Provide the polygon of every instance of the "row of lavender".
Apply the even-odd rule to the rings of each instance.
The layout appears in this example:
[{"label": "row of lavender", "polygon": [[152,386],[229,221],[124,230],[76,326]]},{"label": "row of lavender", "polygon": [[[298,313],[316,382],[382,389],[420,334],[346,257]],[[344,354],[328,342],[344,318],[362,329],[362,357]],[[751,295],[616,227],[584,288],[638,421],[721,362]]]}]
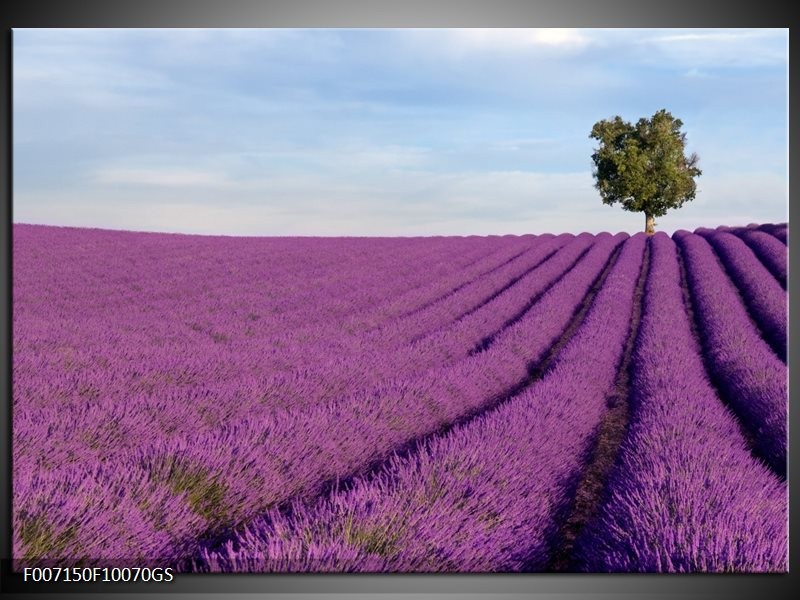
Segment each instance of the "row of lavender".
[{"label": "row of lavender", "polygon": [[[171,272],[148,289],[145,310],[135,297],[127,297],[127,311],[107,310],[103,304],[121,292],[95,284],[86,287],[89,292],[74,299],[73,304],[92,308],[94,314],[74,315],[56,322],[49,318],[26,318],[25,288],[20,290],[21,318],[26,324],[20,343],[45,348],[48,341],[38,341],[37,324],[43,329],[41,337],[55,337],[68,342],[80,326],[82,344],[59,344],[56,352],[31,354],[29,364],[22,360],[14,367],[58,386],[51,392],[67,396],[127,396],[132,391],[178,399],[200,392],[225,404],[235,401],[244,411],[251,402],[279,409],[288,404],[312,403],[329,398],[361,381],[369,386],[384,377],[389,365],[401,366],[402,360],[416,359],[409,368],[426,368],[439,365],[434,355],[423,361],[425,345],[403,350],[406,358],[387,356],[386,348],[392,344],[375,335],[347,335],[348,323],[360,313],[352,312],[342,321],[329,313],[320,327],[318,313],[325,313],[327,293],[310,303],[299,297],[297,304],[307,308],[299,321],[313,323],[306,329],[284,326],[280,320],[268,317],[277,307],[251,304],[247,311],[229,306],[248,297],[247,288],[239,278],[226,283],[220,273],[201,273],[202,281],[223,279],[213,290],[218,296],[221,288],[228,290],[223,304],[197,293],[165,298],[182,280],[175,281]],[[528,239],[520,252],[518,239],[501,254],[499,267],[482,260],[460,276],[443,278],[457,284],[458,294],[449,294],[440,288],[439,281],[404,294],[406,311],[441,294],[448,296],[430,305],[432,309],[444,304],[458,314],[480,305],[493,290],[482,283],[485,278],[497,286],[550,255],[568,239],[564,236],[559,240],[537,240],[548,246],[540,253]],[[237,338],[230,332],[238,314],[244,313],[245,334]],[[204,422],[182,421],[188,425],[214,427],[218,424],[209,413]],[[449,316],[442,310],[439,322],[428,320],[431,329],[441,329]],[[62,275],[60,296],[76,295]],[[261,274],[262,281],[281,282],[281,273]],[[184,324],[174,317],[191,308],[195,313]],[[378,306],[361,315],[364,322],[374,322]],[[359,276],[370,264],[354,263],[352,271]],[[198,312],[215,320],[214,324],[199,324]],[[203,269],[210,261],[201,252],[197,261]],[[398,309],[395,301],[388,299],[387,315]],[[231,392],[246,393],[246,400],[229,398]],[[349,271],[337,274],[336,280],[350,279]],[[140,265],[139,272],[128,277],[147,279]],[[482,312],[501,315],[492,305]],[[384,326],[380,332],[387,341],[392,338]],[[102,276],[103,281],[117,282],[117,276]],[[248,265],[237,264],[236,269],[247,272]],[[235,247],[227,252],[242,258]],[[44,282],[33,280],[32,289]],[[171,434],[168,422],[163,433]],[[144,260],[144,266],[159,267]],[[443,351],[452,352],[450,343]]]},{"label": "row of lavender", "polygon": [[[733,414],[723,405],[708,378],[681,292],[681,276],[675,244],[663,233],[652,239],[652,263],[644,300],[644,312],[634,358],[630,425],[598,516],[585,528],[578,544],[578,565],[584,570],[605,571],[691,572],[696,571],[785,571],[787,567],[787,484],[753,456]],[[688,254],[687,259],[691,276],[694,265],[713,266],[713,256]],[[703,245],[701,240],[687,234],[676,236],[684,246]],[[786,396],[772,408],[785,423]],[[697,320],[702,323],[710,316],[707,305],[701,305]],[[694,283],[725,285],[718,277],[703,282],[696,273]],[[737,306],[734,301],[716,308],[721,315]],[[754,347],[747,355],[767,354],[763,348]]]},{"label": "row of lavender", "polygon": [[[725,268],[739,289],[742,297],[754,320],[759,326],[764,337],[782,360],[786,362],[787,326],[787,297],[781,284],[743,240],[732,234],[721,231],[700,230],[696,231],[710,242]],[[755,248],[760,247],[757,239]],[[760,232],[746,232],[753,235]]]},{"label": "row of lavender", "polygon": [[[788,395],[786,366],[765,341],[756,325],[749,316],[742,298],[766,294],[765,289],[779,297],[774,303],[784,307],[782,319],[786,320],[786,295],[781,287],[746,285],[757,278],[755,271],[740,286],[744,293],[740,296],[707,241],[700,235],[679,231],[674,236],[683,253],[688,279],[710,373],[719,388],[752,436],[756,451],[780,474],[785,474],[787,439],[787,401]],[[785,323],[779,345],[785,348]],[[775,334],[767,328],[765,333],[772,338]],[[719,234],[721,244],[727,241]],[[774,318],[778,320],[782,316],[775,313]],[[734,273],[743,272],[740,267]],[[749,301],[756,305],[760,301]],[[733,256],[729,253],[722,258]]]},{"label": "row of lavender", "polygon": [[[384,322],[348,320],[357,330],[347,343],[353,349],[369,338],[384,356],[385,362],[399,367],[393,378],[363,382],[358,377],[340,390],[276,413],[274,405],[235,401],[264,390],[264,380],[249,380],[227,397],[208,387],[197,392],[197,381],[176,379],[181,395],[142,394],[133,402],[122,403],[92,388],[71,406],[79,420],[97,426],[77,436],[67,425],[59,430],[55,409],[48,412],[46,381],[52,381],[52,373],[29,385],[32,411],[24,411],[19,418],[27,435],[15,440],[15,456],[23,456],[14,480],[32,493],[20,510],[18,547],[51,547],[91,557],[102,549],[108,558],[130,558],[131,546],[147,557],[173,558],[190,552],[198,535],[248,518],[292,498],[314,498],[336,477],[347,477],[388,458],[391,452],[450,423],[502,401],[502,410],[515,403],[506,399],[561,334],[623,237],[599,236],[544,236],[496,255],[493,263],[475,259],[465,260],[463,279],[451,272],[452,290],[420,283],[405,309],[388,298]],[[349,531],[386,551],[382,534],[360,524]],[[32,461],[32,454],[55,437],[57,453]],[[78,491],[68,501],[48,502],[69,490]],[[515,568],[537,568],[530,555]],[[354,352],[350,357],[373,358],[373,365],[382,364],[380,358]],[[599,300],[611,281],[610,277],[589,314],[596,313]],[[427,324],[413,331],[415,314]],[[411,324],[408,334],[394,322]],[[436,357],[419,359],[426,348]],[[366,309],[362,314],[374,317],[380,311]],[[209,422],[197,428],[197,414]],[[173,436],[162,435],[173,426]],[[152,421],[161,423],[154,433]]]},{"label": "row of lavender", "polygon": [[[372,240],[363,244],[346,240],[238,240],[15,226],[14,424],[15,488],[23,499],[29,484],[36,489],[41,478],[60,477],[62,490],[19,507],[16,534],[27,540],[28,552],[62,546],[76,528],[91,525],[78,518],[83,510],[98,508],[94,500],[108,493],[102,478],[85,475],[109,462],[111,470],[123,467],[108,460],[108,455],[147,444],[147,439],[182,428],[184,411],[205,411],[195,400],[207,398],[214,425],[224,418],[231,404],[216,396],[215,382],[243,381],[230,401],[260,387],[258,377],[247,377],[248,353],[241,342],[253,341],[257,356],[250,362],[269,366],[268,345],[299,321],[293,318],[282,328],[283,316],[307,307],[299,322],[313,322],[320,311],[335,325],[338,306],[345,305],[350,316],[360,308],[372,315],[380,305],[395,306],[396,294],[422,291],[416,299],[426,302],[441,292],[430,285],[430,275],[453,282],[493,268],[526,251],[531,239],[403,240]],[[180,517],[188,512],[185,498],[175,498],[175,489],[146,485],[152,475],[131,469],[111,509],[124,511],[131,497]],[[212,332],[222,321],[251,323],[255,336],[242,338],[236,352],[209,339],[198,322],[219,315],[209,328]],[[84,465],[71,470],[64,466],[80,462],[82,453],[89,453]],[[325,292],[304,303],[308,290]],[[374,275],[385,270],[393,275],[387,282]],[[77,496],[81,508],[72,507],[66,497]],[[221,288],[235,291],[220,302]],[[94,490],[81,500],[80,489]],[[99,510],[95,522],[109,517]],[[137,486],[148,488],[137,494]]]},{"label": "row of lavender", "polygon": [[[166,366],[151,359],[150,364],[139,364],[130,359],[114,365],[114,370],[93,364],[84,369],[65,369],[63,364],[41,365],[41,355],[17,353],[17,392],[35,399],[45,383],[52,385],[46,392],[60,397],[77,417],[88,411],[94,411],[80,418],[81,422],[99,424],[114,423],[113,428],[80,432],[87,443],[76,449],[72,423],[59,420],[56,413],[67,407],[46,402],[36,407],[36,419],[52,421],[48,434],[52,460],[75,462],[83,452],[89,462],[103,459],[114,446],[124,449],[126,438],[139,445],[149,437],[180,437],[182,433],[195,432],[200,429],[215,431],[223,419],[229,425],[236,416],[245,415],[256,422],[274,409],[280,389],[265,382],[274,383],[276,378],[256,378],[241,372],[234,387],[226,379],[214,381],[220,369],[212,367],[211,359],[206,355],[205,379],[198,381],[197,373],[186,374],[175,361],[192,357],[192,351],[185,348],[180,356],[164,355]],[[502,327],[503,321],[559,277],[587,250],[592,236],[580,236],[570,247],[529,276],[453,326],[452,331],[442,331],[404,350],[402,359],[419,369],[466,356],[482,336]],[[130,379],[125,377],[125,368],[147,371],[154,361],[157,368],[172,366],[171,381],[151,381],[150,389],[135,394],[137,402],[131,402]],[[365,362],[372,371],[397,374],[404,370],[399,352],[387,357],[385,352],[376,352]],[[290,396],[293,412],[324,401],[329,390],[319,387],[306,390],[307,397]],[[246,364],[247,354],[229,347],[227,355],[219,350],[212,358]],[[84,323],[83,332],[91,350],[91,339],[109,331],[93,331],[92,322]],[[364,388],[371,389],[356,374],[362,369],[354,364],[355,380]],[[21,447],[29,443],[26,434],[21,434],[16,441]],[[124,338],[118,337],[116,346],[125,350]],[[201,346],[193,351],[208,354],[211,349]],[[118,435],[123,425],[128,427],[128,435]],[[23,422],[26,416],[24,409],[17,417]]]},{"label": "row of lavender", "polygon": [[[225,540],[203,550],[193,568],[216,571],[507,571],[547,569],[558,540],[557,532],[569,506],[574,481],[582,469],[615,375],[629,321],[634,269],[642,260],[633,238],[628,244],[581,326],[544,378],[494,410],[444,435],[434,437],[409,457],[393,460],[374,477],[357,480],[350,488],[311,504],[296,503],[289,514],[275,509]],[[572,568],[593,571],[785,571],[787,567],[787,483],[753,456],[735,416],[725,408],[707,376],[685,301],[675,243],[661,233],[652,240],[652,264],[646,287],[644,313],[633,362],[631,422],[599,512],[581,534]],[[699,305],[698,321],[708,320],[702,296],[715,286],[730,292],[717,300],[720,315],[755,337],[755,330],[712,254],[702,254],[703,240],[683,231],[675,236],[684,243]],[[756,385],[759,377],[730,370],[719,377]],[[751,350],[756,363],[773,355],[763,342]],[[785,433],[759,430],[763,440],[773,436],[785,445]],[[744,414],[742,422],[752,427],[765,415]],[[771,407],[779,416],[787,414],[784,399]]]},{"label": "row of lavender", "polygon": [[[162,556],[166,546],[182,543],[223,519],[242,518],[296,493],[311,492],[333,477],[348,475],[418,435],[424,435],[495,398],[527,376],[527,365],[537,357],[520,344],[505,353],[516,353],[512,368],[503,365],[508,356],[481,353],[443,371],[392,383],[388,388],[313,406],[312,411],[295,409],[272,416],[240,410],[241,388],[226,402],[189,381],[185,388],[195,394],[176,396],[141,393],[127,399],[97,392],[102,381],[77,398],[59,398],[64,404],[43,402],[42,384],[54,381],[49,373],[43,379],[26,372],[15,378],[15,394],[31,399],[15,413],[15,483],[22,499],[18,504],[20,520],[34,524],[25,538],[37,538],[41,521],[48,520],[45,538],[61,538],[66,548],[89,557],[100,551],[122,559],[132,546],[155,558]],[[568,297],[555,290],[537,314],[513,328],[505,345],[536,335],[540,354],[553,342],[622,237],[600,236],[578,270],[573,268],[560,289],[574,289]],[[108,509],[99,511],[88,493],[80,505],[48,506],[63,490],[88,486],[103,490]],[[162,431],[168,427],[192,429],[195,414],[212,413],[224,426],[210,427],[200,436],[164,438]],[[113,510],[120,524],[103,535],[87,521],[103,518]],[[572,252],[556,262],[555,274],[568,269],[578,257]],[[74,417],[68,421],[58,418],[66,409]],[[335,443],[330,442],[330,433],[339,431]],[[35,451],[48,446],[47,455]],[[88,536],[73,535],[78,529]]]},{"label": "row of lavender", "polygon": [[[52,397],[86,408],[99,398],[125,404],[131,393],[191,404],[197,394],[218,399],[222,404],[256,402],[270,402],[280,388],[280,379],[298,375],[298,364],[312,360],[318,363],[329,358],[289,319],[289,326],[282,324],[282,307],[302,313],[299,322],[316,324],[320,312],[325,315],[326,328],[313,329],[318,340],[342,340],[343,320],[328,310],[348,300],[348,295],[364,283],[386,269],[388,295],[384,304],[395,305],[392,296],[398,278],[401,286],[419,293],[405,305],[414,308],[414,301],[429,301],[429,286],[417,286],[419,273],[405,279],[397,275],[407,261],[419,262],[423,270],[437,271],[438,262],[458,262],[452,251],[471,250],[457,241],[444,254],[433,239],[427,254],[443,256],[433,263],[418,249],[400,252],[396,245],[374,242],[373,262],[348,260],[356,252],[338,240],[300,244],[309,251],[305,268],[295,263],[297,258],[275,239],[241,249],[242,239],[215,248],[217,240],[210,239],[204,248],[191,238],[174,240],[169,236],[142,237],[138,248],[125,244],[127,235],[19,228],[15,237],[20,257],[15,285],[15,321],[24,324],[15,331],[16,356],[15,369],[18,392],[49,405]],[[339,255],[339,271],[331,270],[327,277],[332,281],[348,280],[338,295],[327,291],[311,301],[285,290],[289,299],[279,297],[271,287],[281,288],[299,272],[311,275],[330,254]],[[511,240],[510,248],[502,248],[499,264],[529,250],[530,239],[520,249],[519,240]],[[365,293],[355,292],[348,319],[362,303],[371,319],[378,307],[360,299]],[[190,285],[183,258],[196,254],[192,276],[203,285]],[[244,327],[244,335],[234,337],[231,330],[238,320]],[[483,259],[477,267],[484,271],[497,267]],[[62,256],[38,257],[52,248]],[[396,266],[383,267],[388,255],[394,258]],[[169,435],[172,424],[165,422],[161,432]],[[219,424],[209,412],[208,427]],[[471,266],[462,277],[476,276]],[[200,325],[205,314],[213,323]],[[305,284],[315,290],[313,276]],[[225,288],[224,304],[217,298]],[[197,427],[196,417],[188,422]],[[57,243],[71,234],[64,244]]]},{"label": "row of lavender", "polygon": [[471,283],[428,308],[394,320],[375,330],[356,337],[353,343],[360,344],[361,351],[331,356],[311,372],[294,373],[290,376],[278,375],[268,383],[271,403],[285,404],[291,402],[295,408],[302,408],[306,397],[316,402],[330,400],[345,394],[364,393],[390,380],[404,379],[413,374],[439,368],[458,362],[503,330],[518,316],[525,313],[542,294],[576,264],[594,242],[593,236],[583,234],[574,239],[570,234],[542,242],[507,267]]},{"label": "row of lavender", "polygon": [[593,432],[604,412],[606,394],[614,379],[628,332],[633,299],[646,239],[643,233],[629,239],[578,330],[543,378],[511,398],[498,408],[427,442],[407,458],[395,458],[374,478],[357,480],[351,488],[310,507],[296,505],[290,519],[276,511],[256,521],[218,549],[204,552],[201,569],[241,571],[331,570],[426,571],[492,571],[541,570],[546,566],[557,524],[570,502],[571,482],[583,467]]}]

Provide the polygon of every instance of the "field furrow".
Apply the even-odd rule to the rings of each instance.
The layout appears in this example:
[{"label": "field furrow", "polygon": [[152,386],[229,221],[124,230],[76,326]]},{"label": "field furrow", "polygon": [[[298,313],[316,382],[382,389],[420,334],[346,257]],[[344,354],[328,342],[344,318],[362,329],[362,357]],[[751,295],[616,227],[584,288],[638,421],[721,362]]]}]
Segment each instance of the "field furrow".
[{"label": "field furrow", "polygon": [[696,231],[709,241],[738,290],[755,323],[759,326],[763,336],[781,359],[786,362],[787,330],[787,294],[772,275],[745,243],[733,234],[708,230]]},{"label": "field furrow", "polygon": [[[130,410],[132,402],[120,403],[103,397],[102,406],[81,408],[97,425],[84,433],[86,442],[76,447],[74,427],[54,418],[47,432],[35,427],[22,427],[27,433],[18,440],[19,458],[23,462],[23,449],[43,444],[42,436],[48,436],[52,460],[64,463],[51,479],[35,480],[35,487],[21,491],[29,504],[40,508],[28,514],[28,521],[45,511],[54,486],[61,485],[64,477],[74,477],[99,459],[118,468],[104,470],[108,489],[123,488],[127,470],[150,472],[153,484],[182,492],[195,517],[182,519],[170,532],[171,543],[163,546],[154,538],[139,539],[135,528],[115,546],[102,548],[103,553],[120,552],[110,549],[143,544],[149,556],[162,557],[180,553],[200,535],[248,519],[295,496],[316,496],[339,478],[345,478],[378,464],[412,441],[435,432],[486,407],[496,404],[529,377],[529,372],[559,338],[614,252],[627,235],[600,235],[583,259],[487,350],[451,365],[413,378],[390,383],[366,393],[298,410],[265,414],[261,403],[243,404],[244,395],[233,393],[227,399],[210,392],[187,402],[174,397],[138,398],[139,410]],[[166,414],[181,435],[166,436],[152,427],[153,419]],[[90,553],[100,550],[92,540],[75,539],[68,548]],[[90,502],[77,518],[92,519]],[[160,514],[160,506],[142,500],[153,514]],[[26,414],[20,420],[37,420],[40,415]],[[117,423],[109,433],[101,423]]]},{"label": "field furrow", "polygon": [[277,512],[250,524],[241,534],[204,554],[202,566],[214,570],[254,571],[355,570],[423,571],[488,571],[543,570],[549,562],[559,518],[569,507],[573,483],[584,466],[624,352],[646,239],[642,233],[626,241],[619,257],[574,334],[542,378],[495,409],[426,442],[411,454],[393,460],[373,478],[354,480],[351,488],[310,506],[295,505],[288,519]]},{"label": "field furrow", "polygon": [[674,235],[683,257],[702,346],[716,386],[753,436],[756,449],[778,474],[786,475],[787,394],[786,367],[763,339],[748,314],[734,285],[727,276],[708,242],[700,236],[679,230]]},{"label": "field furrow", "polygon": [[786,289],[787,283],[788,267],[787,263],[788,257],[788,251],[786,245],[782,243],[773,236],[761,231],[746,230],[733,231],[746,242],[751,249],[776,278],[783,288]]},{"label": "field furrow", "polygon": [[[502,291],[492,294],[492,298],[467,314],[453,320],[453,313],[446,308],[419,320],[416,325],[407,323],[405,318],[398,320],[374,334],[363,336],[359,353],[334,355],[326,360],[300,366],[289,375],[279,374],[262,384],[265,401],[279,408],[287,406],[299,407],[311,403],[317,404],[347,393],[352,394],[373,388],[378,385],[451,364],[466,357],[480,345],[487,348],[490,340],[533,306],[542,294],[571,268],[588,250],[595,238],[586,234],[564,244],[564,240],[550,240],[542,243],[536,252],[541,260],[522,276],[502,286]],[[421,328],[432,332],[410,341]],[[460,303],[475,304],[475,297],[461,299]]]},{"label": "field furrow", "polygon": [[556,542],[547,570],[558,572],[575,570],[574,552],[575,542],[583,529],[599,510],[606,481],[616,459],[628,425],[630,406],[631,382],[630,371],[632,356],[641,321],[645,283],[650,270],[651,242],[645,246],[642,262],[642,266],[635,290],[628,334],[613,386],[606,398],[607,408],[598,427],[588,464],[581,474],[572,496],[571,508],[568,514],[561,522]]},{"label": "field furrow", "polygon": [[[585,528],[578,542],[579,569],[596,572],[785,571],[787,567],[786,484],[751,455],[734,416],[724,407],[707,377],[698,343],[694,338],[682,295],[680,270],[674,242],[662,233],[652,239],[652,263],[645,294],[644,313],[634,355],[630,425],[606,489],[605,500],[599,515]],[[699,260],[691,252],[687,260]]]},{"label": "field furrow", "polygon": [[774,236],[780,241],[786,245],[788,245],[788,226],[785,224],[764,224],[758,227],[759,230],[764,231]]},{"label": "field furrow", "polygon": [[426,308],[392,321],[371,336],[367,336],[365,343],[372,345],[379,344],[381,348],[406,344],[439,330],[447,325],[464,317],[489,303],[500,294],[534,272],[574,236],[563,235],[553,238],[537,239],[530,249],[502,267],[471,282]]},{"label": "field furrow", "polygon": [[[556,236],[546,234],[542,236],[516,236],[509,240],[502,240],[502,246],[497,250],[488,254],[484,251],[481,257],[460,268],[441,276],[425,278],[423,283],[402,289],[395,295],[366,315],[348,320],[345,328],[372,329],[387,321],[412,315],[448,298],[476,280],[491,275],[516,260],[528,251],[539,240],[551,239]],[[457,261],[458,257],[453,256],[452,261]]]}]

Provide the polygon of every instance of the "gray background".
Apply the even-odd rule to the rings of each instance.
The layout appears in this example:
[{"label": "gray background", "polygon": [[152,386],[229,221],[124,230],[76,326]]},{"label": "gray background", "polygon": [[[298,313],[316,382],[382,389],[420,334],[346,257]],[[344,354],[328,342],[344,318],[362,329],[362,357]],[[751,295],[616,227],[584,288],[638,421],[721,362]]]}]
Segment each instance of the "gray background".
[{"label": "gray background", "polygon": [[[11,221],[11,97],[11,28],[19,27],[547,27],[791,27],[791,20],[781,2],[769,0],[737,4],[719,1],[673,0],[658,3],[632,0],[559,0],[427,1],[286,0],[140,0],[124,4],[98,0],[67,2],[29,0],[14,6],[9,2],[2,8],[0,54],[3,82],[0,86],[0,144],[0,195],[0,261],[3,289],[0,298],[0,345],[3,354],[0,363],[0,419],[3,435],[0,458],[0,593],[14,595],[29,592],[80,597],[87,593],[137,592],[173,598],[188,598],[200,593],[233,599],[251,593],[270,598],[481,598],[560,598],[786,598],[791,582],[797,583],[796,575],[580,575],[545,574],[449,575],[180,575],[170,584],[23,584],[20,577],[9,572],[10,542],[10,348]],[[790,542],[790,571],[796,571],[797,540]],[[790,133],[790,148],[797,148],[798,128],[793,122]],[[790,276],[790,313],[798,283]],[[796,463],[789,459],[789,482],[797,477]],[[797,425],[797,410],[790,410],[790,431]],[[795,365],[790,361],[790,383],[796,379]],[[793,525],[798,512],[791,502],[790,519]],[[798,176],[796,162],[790,162],[790,175]],[[790,342],[795,339],[796,324],[790,324]],[[790,254],[790,263],[798,255],[793,245]],[[794,195],[790,187],[790,222]],[[790,92],[796,85],[790,76]],[[797,452],[790,447],[792,460]]]}]

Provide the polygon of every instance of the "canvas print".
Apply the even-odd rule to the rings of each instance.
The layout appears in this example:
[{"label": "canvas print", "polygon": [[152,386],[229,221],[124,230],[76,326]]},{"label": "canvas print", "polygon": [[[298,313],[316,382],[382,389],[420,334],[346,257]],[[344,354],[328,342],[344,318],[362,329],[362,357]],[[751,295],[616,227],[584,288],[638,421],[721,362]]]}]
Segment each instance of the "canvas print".
[{"label": "canvas print", "polygon": [[784,572],[788,569],[787,416],[788,29],[18,29],[13,32],[13,142],[12,343],[13,555],[20,569],[66,566],[206,572],[506,573],[511,572]]}]

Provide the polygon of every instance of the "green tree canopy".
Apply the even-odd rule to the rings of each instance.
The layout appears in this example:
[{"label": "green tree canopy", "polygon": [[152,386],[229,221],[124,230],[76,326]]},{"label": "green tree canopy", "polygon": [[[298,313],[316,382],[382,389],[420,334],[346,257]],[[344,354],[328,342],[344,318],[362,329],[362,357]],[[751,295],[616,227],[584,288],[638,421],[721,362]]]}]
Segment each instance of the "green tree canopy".
[{"label": "green tree canopy", "polygon": [[684,123],[662,108],[649,119],[643,118],[633,125],[617,116],[610,120],[601,120],[593,126],[590,137],[599,140],[599,146],[593,154],[595,186],[600,192],[603,203],[610,205],[620,202],[624,210],[635,212],[644,212],[646,220],[645,231],[650,234],[654,233],[655,217],[664,216],[669,209],[679,208],[686,202],[694,199],[696,191],[695,177],[701,175],[701,170],[696,167],[698,160],[696,153],[688,157],[684,154],[686,135],[679,130]]}]

